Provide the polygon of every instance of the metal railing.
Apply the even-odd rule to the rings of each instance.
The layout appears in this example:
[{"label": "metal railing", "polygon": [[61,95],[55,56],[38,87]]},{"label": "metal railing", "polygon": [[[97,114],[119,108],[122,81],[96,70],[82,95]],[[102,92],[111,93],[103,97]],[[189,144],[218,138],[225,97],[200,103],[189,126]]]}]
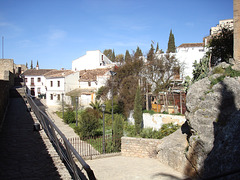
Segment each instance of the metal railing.
[{"label": "metal railing", "polygon": [[86,172],[88,177],[90,180],[94,180],[96,179],[94,174],[90,167],[79,154],[74,148],[70,142],[69,142],[65,136],[58,128],[53,122],[36,104],[30,96],[26,94],[27,100],[31,107],[31,109],[35,114],[45,132],[57,151],[62,161],[66,164],[68,168],[71,172],[76,180],[81,179],[85,180],[87,178],[84,174],[78,167],[73,159],[77,159],[80,163],[82,167]]},{"label": "metal railing", "polygon": [[69,138],[68,140],[73,146],[79,154],[83,157],[90,157],[92,160],[92,156],[96,156],[104,154],[108,154],[121,152],[121,148],[120,150],[121,144],[121,136],[117,137],[117,136],[112,137],[112,135],[105,135],[105,147],[103,150],[103,136],[97,137],[90,137],[83,139],[82,139],[79,137]]}]

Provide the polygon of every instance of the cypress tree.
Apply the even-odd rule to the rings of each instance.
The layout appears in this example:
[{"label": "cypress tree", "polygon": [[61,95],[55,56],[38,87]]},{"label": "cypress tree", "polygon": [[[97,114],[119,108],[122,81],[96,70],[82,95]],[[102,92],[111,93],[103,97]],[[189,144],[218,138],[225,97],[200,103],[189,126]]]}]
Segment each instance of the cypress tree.
[{"label": "cypress tree", "polygon": [[147,55],[147,59],[148,61],[152,61],[154,58],[154,48],[152,43],[151,46],[151,47]]},{"label": "cypress tree", "polygon": [[131,62],[131,56],[128,50],[126,50],[125,57],[125,62]]},{"label": "cypress tree", "polygon": [[157,53],[159,50],[159,44],[157,42],[157,45],[155,53]]},{"label": "cypress tree", "polygon": [[30,68],[33,69],[33,61],[31,59],[31,64]]},{"label": "cypress tree", "polygon": [[134,56],[136,59],[140,57],[141,56],[143,56],[141,49],[137,46],[136,53],[135,51]]},{"label": "cypress tree", "polygon": [[172,32],[172,30],[171,28],[169,37],[168,46],[167,53],[172,53],[170,52],[175,53],[176,49],[175,44],[175,40],[174,36]]},{"label": "cypress tree", "polygon": [[112,55],[112,59],[111,57],[112,62],[115,62],[115,58],[116,60],[114,49],[113,50]]},{"label": "cypress tree", "polygon": [[142,100],[139,86],[136,91],[136,93],[134,103],[134,112],[133,117],[135,121],[135,130],[136,134],[140,134],[142,125],[143,118],[142,113]]}]

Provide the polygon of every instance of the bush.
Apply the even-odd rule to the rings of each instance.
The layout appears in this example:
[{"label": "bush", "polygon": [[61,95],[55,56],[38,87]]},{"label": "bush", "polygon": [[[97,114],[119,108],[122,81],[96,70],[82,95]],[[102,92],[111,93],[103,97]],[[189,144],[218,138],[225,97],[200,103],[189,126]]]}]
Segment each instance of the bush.
[{"label": "bush", "polygon": [[74,111],[70,108],[69,107],[65,113],[64,111],[64,115],[63,120],[66,124],[75,123],[76,122],[75,118],[75,114]]},{"label": "bush", "polygon": [[136,135],[135,130],[135,126],[130,124],[127,122],[125,122],[124,127],[125,132],[128,137],[134,137]]},{"label": "bush", "polygon": [[178,125],[174,125],[171,123],[167,123],[169,124],[163,124],[161,128],[157,131],[158,130],[154,130],[151,128],[144,128],[141,133],[140,136],[143,138],[145,138],[160,139],[171,134],[177,130],[180,126]]},{"label": "bush", "polygon": [[143,110],[143,113],[149,113],[151,115],[155,114],[155,111],[153,110]]},{"label": "bush", "polygon": [[81,118],[79,120],[79,126],[75,127],[74,129],[77,134],[79,134],[79,136],[85,138],[90,137],[94,137],[99,135],[101,131],[100,129],[99,131],[100,125],[100,123],[98,118],[97,117],[97,113],[94,109],[88,108],[86,108],[81,114]]}]

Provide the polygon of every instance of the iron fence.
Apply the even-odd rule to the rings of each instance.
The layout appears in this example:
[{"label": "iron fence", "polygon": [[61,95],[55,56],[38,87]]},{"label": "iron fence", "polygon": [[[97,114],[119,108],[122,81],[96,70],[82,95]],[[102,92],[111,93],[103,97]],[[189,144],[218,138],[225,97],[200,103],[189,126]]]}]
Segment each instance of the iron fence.
[{"label": "iron fence", "polygon": [[31,109],[35,114],[45,132],[52,143],[53,144],[61,159],[67,166],[70,171],[73,175],[74,179],[78,180],[79,179],[83,179],[83,180],[87,179],[83,172],[79,169],[74,160],[75,159],[82,165],[82,169],[86,170],[87,175],[90,180],[94,180],[96,179],[94,174],[90,167],[84,160],[81,155],[77,152],[69,141],[65,136],[58,128],[48,116],[37,106],[33,100],[29,95],[25,94],[27,98],[27,102],[31,105]]},{"label": "iron fence", "polygon": [[[103,136],[97,137],[90,137],[83,139],[79,138],[81,137],[70,138],[68,139],[69,141],[80,155],[83,157],[90,157],[104,154],[108,154],[112,153],[121,152],[121,136],[119,136],[105,135],[104,143],[103,142]],[[105,149],[103,149],[103,144],[106,144],[105,145]]]}]

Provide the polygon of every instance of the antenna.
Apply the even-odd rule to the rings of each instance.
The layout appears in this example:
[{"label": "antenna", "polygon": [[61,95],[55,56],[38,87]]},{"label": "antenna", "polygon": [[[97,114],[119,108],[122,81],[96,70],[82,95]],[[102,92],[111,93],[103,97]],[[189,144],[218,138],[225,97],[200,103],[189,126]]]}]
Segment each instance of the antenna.
[{"label": "antenna", "polygon": [[4,59],[4,36],[2,36],[2,59]]}]

